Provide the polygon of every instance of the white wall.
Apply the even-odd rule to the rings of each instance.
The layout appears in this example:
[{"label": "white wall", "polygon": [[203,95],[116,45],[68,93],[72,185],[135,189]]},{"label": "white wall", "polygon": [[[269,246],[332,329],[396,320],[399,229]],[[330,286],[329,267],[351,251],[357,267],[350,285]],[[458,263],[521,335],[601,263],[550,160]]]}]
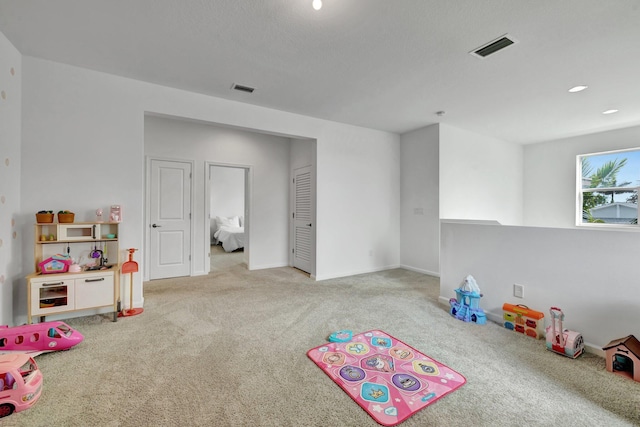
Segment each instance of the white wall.
[{"label": "white wall", "polygon": [[[503,303],[522,304],[544,313],[548,322],[550,306],[560,307],[565,314],[564,327],[581,333],[593,352],[600,353],[601,347],[614,339],[631,334],[640,335],[640,300],[638,296],[638,261],[640,257],[640,233],[603,230],[569,229],[452,223],[443,221],[442,228],[440,299],[445,305],[449,298],[455,297],[454,289],[458,288],[466,276],[470,274],[476,279],[483,295],[480,305],[492,320],[500,322]],[[524,285],[524,299],[513,297],[514,283]]]},{"label": "white wall", "polygon": [[532,226],[559,227],[574,227],[576,211],[576,156],[589,153],[640,147],[640,126],[569,138],[524,146],[524,224]]},{"label": "white wall", "polygon": [[400,223],[400,160],[399,135],[387,134],[387,138],[376,137],[376,131],[353,128],[341,135],[342,143],[337,140],[327,145],[322,137],[317,139],[317,217],[316,221],[317,251],[317,279],[319,280],[399,267]]},{"label": "white wall", "polygon": [[[68,209],[76,212],[78,222],[91,219],[96,208],[119,204],[123,206],[125,220],[120,230],[122,248],[132,247],[143,248],[137,259],[144,259],[144,118],[146,112],[198,120],[300,138],[317,140],[316,166],[317,192],[317,254],[316,277],[321,279],[378,270],[399,265],[399,135],[337,123],[160,86],[35,58],[23,56],[23,102],[22,215],[19,226],[23,230],[22,275],[29,274],[33,260],[31,219],[34,212],[46,205],[54,209]],[[141,273],[134,276],[134,306],[142,302]],[[21,318],[26,316],[26,304]]]},{"label": "white wall", "polygon": [[31,227],[35,220],[34,213],[21,215],[21,205],[20,179],[21,169],[21,107],[22,103],[21,82],[22,68],[21,55],[9,41],[0,32],[0,325],[13,325],[13,312],[20,303],[26,308],[26,299],[20,302],[14,298],[23,286],[20,254],[23,229],[20,225],[24,219]]},{"label": "white wall", "polygon": [[[195,249],[193,271],[194,275],[207,273],[209,269],[209,242],[208,219],[205,215],[206,162],[213,162],[251,167],[252,175],[251,215],[250,268],[255,269],[283,266],[288,265],[289,177],[289,154],[291,142],[288,138],[217,126],[205,123],[151,116],[145,118],[145,156],[195,161],[193,177],[194,193],[194,229],[206,231],[196,233],[194,244]],[[234,169],[242,174],[244,169]],[[242,211],[234,213],[242,215]]]},{"label": "white wall", "polygon": [[210,169],[210,215],[213,219],[216,215],[222,217],[244,216],[245,169],[236,167],[212,166]]},{"label": "white wall", "polygon": [[502,224],[521,225],[523,220],[522,172],[523,164],[523,150],[522,146],[469,132],[464,130],[441,124],[440,129],[440,218],[496,220]]},{"label": "white wall", "polygon": [[307,166],[312,166],[315,164],[314,157],[316,146],[315,141],[312,140],[296,139],[291,138],[290,162],[292,171],[299,168]]},{"label": "white wall", "polygon": [[439,275],[439,125],[433,125],[412,132],[401,135],[401,263],[404,268],[432,275]]}]

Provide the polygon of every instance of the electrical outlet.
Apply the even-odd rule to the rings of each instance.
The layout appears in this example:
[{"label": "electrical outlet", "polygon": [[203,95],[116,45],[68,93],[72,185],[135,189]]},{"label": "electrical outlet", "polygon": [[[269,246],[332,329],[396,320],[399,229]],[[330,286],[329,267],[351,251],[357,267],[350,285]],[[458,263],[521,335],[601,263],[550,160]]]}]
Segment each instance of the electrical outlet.
[{"label": "electrical outlet", "polygon": [[524,285],[516,284],[514,284],[513,289],[514,298],[515,297],[520,298],[524,298]]}]

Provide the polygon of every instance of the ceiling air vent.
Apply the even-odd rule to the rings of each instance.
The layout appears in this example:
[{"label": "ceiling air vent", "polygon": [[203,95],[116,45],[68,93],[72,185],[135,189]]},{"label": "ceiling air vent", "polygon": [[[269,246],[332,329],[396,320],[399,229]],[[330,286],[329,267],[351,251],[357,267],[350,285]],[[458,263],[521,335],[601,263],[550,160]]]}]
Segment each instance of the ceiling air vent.
[{"label": "ceiling air vent", "polygon": [[255,89],[256,88],[253,88],[248,86],[236,84],[235,83],[232,85],[232,89],[248,93],[253,93]]},{"label": "ceiling air vent", "polygon": [[518,42],[518,41],[512,38],[507,35],[504,35],[499,38],[488,43],[468,53],[479,57],[484,58],[501,50],[509,46]]}]

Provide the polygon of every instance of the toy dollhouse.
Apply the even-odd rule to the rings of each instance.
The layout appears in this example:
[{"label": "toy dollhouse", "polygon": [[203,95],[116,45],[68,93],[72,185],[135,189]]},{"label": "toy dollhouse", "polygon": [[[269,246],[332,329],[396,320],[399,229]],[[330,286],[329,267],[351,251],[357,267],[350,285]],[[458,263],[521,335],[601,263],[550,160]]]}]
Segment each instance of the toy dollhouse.
[{"label": "toy dollhouse", "polygon": [[479,302],[482,295],[478,286],[474,278],[470,274],[464,281],[460,288],[456,289],[455,288],[456,298],[450,298],[450,314],[460,320],[467,322],[473,322],[479,324],[486,324],[486,315],[483,310],[479,307]]},{"label": "toy dollhouse", "polygon": [[606,369],[611,372],[633,379],[635,381],[640,382],[640,341],[632,335],[614,340],[602,348],[606,354]]}]

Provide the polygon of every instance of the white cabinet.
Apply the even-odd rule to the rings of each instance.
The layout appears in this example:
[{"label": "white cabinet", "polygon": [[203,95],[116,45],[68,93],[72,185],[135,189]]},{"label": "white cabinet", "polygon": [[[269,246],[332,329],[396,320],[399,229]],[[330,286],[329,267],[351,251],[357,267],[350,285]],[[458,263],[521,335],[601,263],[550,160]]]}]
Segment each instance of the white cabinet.
[{"label": "white cabinet", "polygon": [[89,239],[95,240],[100,238],[100,224],[97,223],[93,224],[79,224],[72,223],[68,224],[58,224],[58,240],[63,241],[85,241]]},{"label": "white cabinet", "polygon": [[28,300],[28,324],[32,323],[32,316],[44,316],[68,312],[107,307],[113,307],[113,321],[117,320],[119,295],[115,271],[100,271],[96,272],[68,273],[38,275],[27,276],[29,289]]},{"label": "white cabinet", "polygon": [[[36,224],[34,248],[35,272],[27,276],[28,296],[28,324],[32,323],[32,316],[38,316],[42,319],[48,315],[109,307],[113,309],[113,321],[116,321],[120,303],[118,223],[71,223],[57,224]],[[38,267],[39,263],[57,254],[71,253],[77,255],[99,247],[101,257],[93,260],[98,263],[93,269],[87,268],[82,271],[50,274],[40,274]],[[103,262],[109,253],[109,262]]]},{"label": "white cabinet", "polygon": [[73,310],[75,298],[74,297],[74,281],[67,277],[62,278],[56,275],[53,277],[41,276],[30,280],[30,306],[28,323],[31,323],[31,315],[43,315],[65,311]]},{"label": "white cabinet", "polygon": [[110,273],[97,273],[93,274],[87,274],[74,280],[74,286],[75,308],[77,310],[106,306],[112,304],[115,296],[114,281],[114,275]]}]

